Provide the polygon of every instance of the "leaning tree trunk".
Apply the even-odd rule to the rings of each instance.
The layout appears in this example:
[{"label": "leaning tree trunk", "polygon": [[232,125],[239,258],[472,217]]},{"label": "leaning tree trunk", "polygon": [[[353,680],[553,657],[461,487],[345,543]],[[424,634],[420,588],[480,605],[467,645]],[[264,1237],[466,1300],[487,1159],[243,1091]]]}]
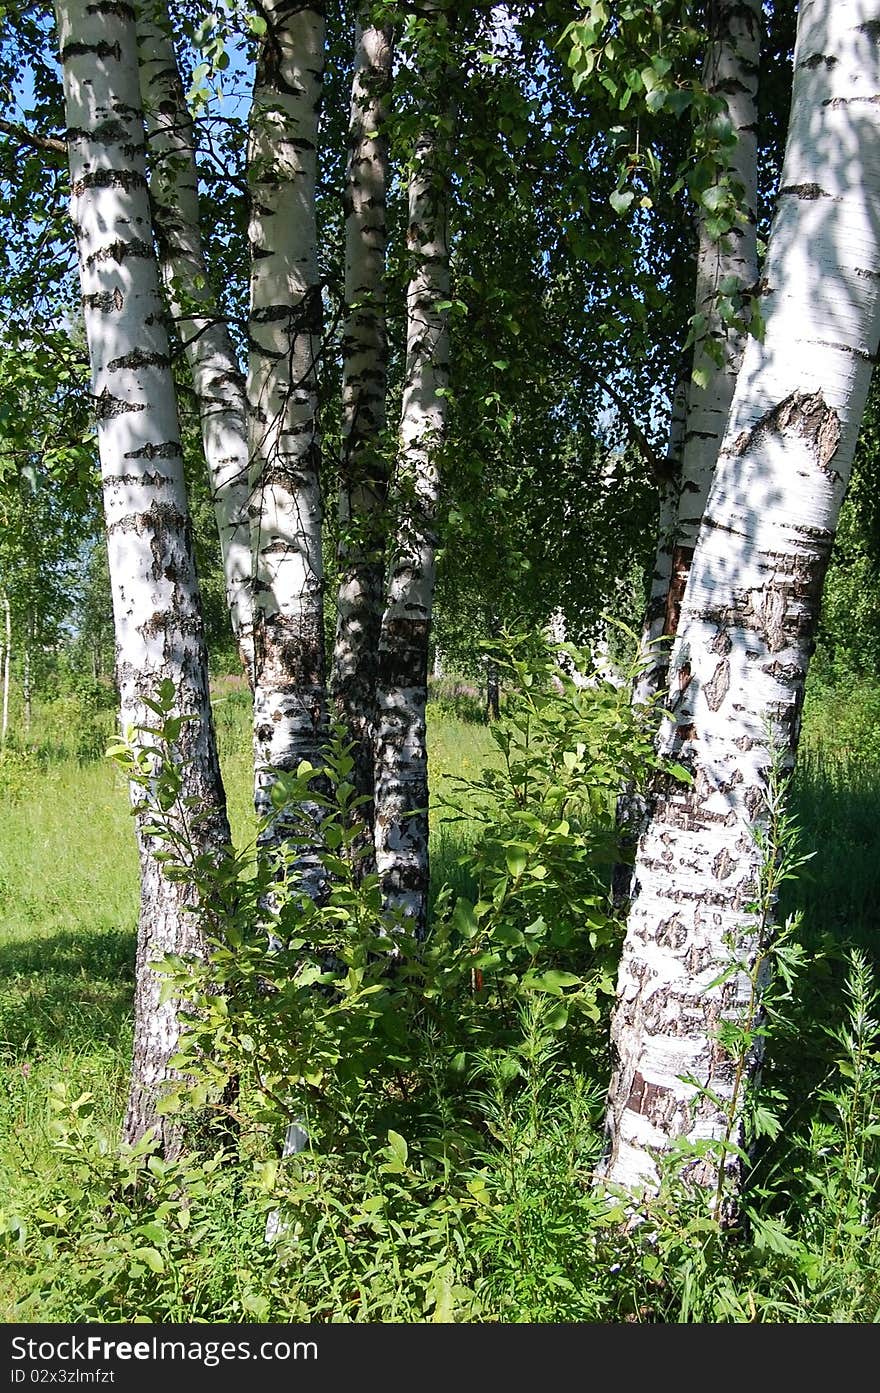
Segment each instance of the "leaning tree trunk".
[{"label": "leaning tree trunk", "polygon": [[[214,854],[230,840],[208,693],[207,661],[188,516],[179,429],[146,182],[144,130],[140,104],[134,12],[123,0],[59,0],[57,13],[69,143],[72,220],[76,238],[100,453],[123,728],[155,722],[146,702],[164,679],[174,683],[180,715],[194,718],[182,725],[179,747],[185,766],[185,792],[200,812],[190,817],[190,835],[197,853]],[[169,1153],[178,1145],[177,1133],[155,1109],[180,1035],[176,1001],[160,998],[160,981],[151,964],[165,953],[201,954],[203,947],[191,909],[193,894],[187,885],[169,877],[157,853],[163,847],[147,831],[150,819],[139,813],[135,821],[142,880],[136,975],[133,1079],[124,1131],[131,1142],[153,1126]],[[132,788],[136,804],[142,791]]]},{"label": "leaning tree trunk", "polygon": [[[880,335],[880,5],[877,0],[803,0],[799,18],[791,124],[764,276],[765,341],[749,340],[688,582],[670,669],[670,699],[676,709],[662,745],[693,771],[694,783],[662,787],[637,855],[635,895],[622,959],[612,1037],[617,1059],[609,1097],[607,1177],[628,1186],[659,1181],[657,1162],[678,1139],[744,1142],[743,1089],[760,1067],[760,1040],[739,1057],[718,1039],[725,1022],[747,1025],[756,966],[765,949],[755,905],[763,854],[754,834],[766,821],[768,774],[773,746],[793,759],[821,592]],[[724,1176],[735,1197],[743,1163],[730,1152],[691,1160],[685,1171],[698,1184],[719,1185]],[[743,965],[719,983],[732,960]]]},{"label": "leaning tree trunk", "polygon": [[[757,246],[757,158],[756,145],[758,66],[763,19],[760,0],[714,0],[708,7],[708,45],[702,78],[708,93],[724,99],[736,142],[727,153],[726,164],[705,194],[698,218],[698,233],[695,314],[703,320],[694,348],[693,374],[687,397],[687,411],[678,490],[678,511],[662,634],[674,636],[684,590],[729,413],[746,340],[750,298],[758,279]],[[712,236],[714,196],[724,196],[726,185],[737,190],[741,220],[722,238]]]},{"label": "leaning tree trunk", "polygon": [[417,140],[409,184],[408,249],[412,265],[407,295],[407,353],[401,420],[399,464],[401,516],[380,640],[377,692],[376,791],[375,839],[377,866],[386,905],[403,913],[417,933],[425,932],[428,888],[428,798],[426,725],[428,654],[435,575],[436,523],[440,476],[440,456],[446,436],[449,343],[448,304],[450,277],[447,231],[449,163],[443,122],[422,131]]},{"label": "leaning tree trunk", "polygon": [[169,309],[180,335],[199,408],[203,446],[208,471],[224,569],[227,601],[242,664],[251,682],[253,670],[250,520],[248,514],[248,447],[244,380],[230,334],[209,281],[201,237],[198,187],[193,128],[177,64],[166,0],[144,0],[138,10],[140,79],[151,168],[150,189],[163,280]]},{"label": "leaning tree trunk", "polygon": [[[325,28],[323,8],[292,6],[285,0],[269,0],[260,9],[268,27],[260,46],[253,98],[248,155],[251,206],[250,237],[252,253],[248,384],[254,583],[254,715],[255,805],[258,815],[269,820],[275,771],[295,770],[302,760],[319,766],[325,727],[322,524],[316,364],[321,323],[321,290],[318,276],[315,207],[318,109],[322,90]],[[307,851],[297,860],[305,888],[317,888],[321,872]],[[284,827],[276,818],[262,835],[264,847],[282,838]]]},{"label": "leaning tree trunk", "polygon": [[369,847],[373,841],[374,735],[378,649],[384,596],[386,505],[389,477],[388,445],[385,436],[388,363],[385,269],[387,239],[386,194],[388,179],[388,138],[386,129],[393,60],[392,31],[374,27],[366,23],[357,27],[355,67],[352,88],[346,192],[345,297],[347,316],[343,335],[342,448],[339,495],[338,610],[331,685],[336,711],[353,743],[354,781],[357,794],[366,800],[356,811]]}]

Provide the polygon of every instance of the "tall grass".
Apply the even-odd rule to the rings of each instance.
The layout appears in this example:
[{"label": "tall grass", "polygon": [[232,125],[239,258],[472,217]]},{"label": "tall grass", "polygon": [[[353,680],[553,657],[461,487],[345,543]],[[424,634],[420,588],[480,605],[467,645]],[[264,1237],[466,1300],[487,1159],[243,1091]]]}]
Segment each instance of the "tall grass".
[{"label": "tall grass", "polygon": [[[0,1267],[0,1319],[127,1318],[116,1299],[155,1319],[182,1319],[823,1320],[874,1320],[880,1305],[880,1243],[873,1183],[877,1152],[880,1035],[875,988],[880,870],[880,759],[880,705],[860,697],[858,712],[827,691],[820,705],[808,703],[803,748],[791,799],[805,849],[816,853],[799,880],[786,886],[783,910],[801,912],[808,959],[796,995],[770,1041],[765,1086],[779,1119],[756,1155],[750,1242],[727,1250],[671,1190],[656,1213],[656,1246],[607,1233],[589,1184],[600,1147],[604,1079],[588,1079],[563,1058],[539,1019],[528,1026],[522,1087],[512,1090],[502,1073],[479,1096],[489,1146],[429,1220],[409,1192],[389,1197],[388,1157],[363,1160],[360,1171],[299,1177],[304,1232],[293,1265],[259,1245],[261,1205],[217,1181],[216,1194],[193,1200],[194,1227],[176,1230],[162,1269],[96,1286],[78,1278],[42,1294],[20,1222],[52,1192],[63,1206],[68,1181],[57,1145],[78,1096],[90,1094],[88,1136],[113,1138],[121,1117],[129,1059],[137,871],[126,787],[110,762],[92,758],[113,717],[90,713],[88,726],[48,713],[45,729],[0,757],[0,1230],[7,1229],[7,1259]],[[456,774],[475,772],[493,748],[484,725],[430,710],[431,779],[436,798],[431,847],[433,880],[468,889],[460,861],[477,827],[443,820],[443,798]],[[253,836],[247,695],[232,681],[215,690],[215,718],[234,831],[239,842]],[[70,1268],[122,1250],[147,1211],[133,1203],[105,1233],[106,1208],[96,1207],[95,1231]],[[57,1271],[52,1227],[42,1226],[45,1271]],[[89,1164],[110,1176],[112,1146],[101,1143]],[[173,1176],[152,1203],[161,1207],[184,1181]]]}]

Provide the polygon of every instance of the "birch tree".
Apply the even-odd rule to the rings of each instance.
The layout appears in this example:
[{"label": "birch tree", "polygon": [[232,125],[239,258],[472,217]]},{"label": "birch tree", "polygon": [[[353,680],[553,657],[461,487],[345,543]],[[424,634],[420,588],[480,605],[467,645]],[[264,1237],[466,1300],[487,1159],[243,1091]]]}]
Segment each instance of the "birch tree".
[{"label": "birch tree", "polygon": [[323,7],[271,0],[260,10],[267,29],[260,43],[250,121],[248,156],[251,214],[249,233],[251,248],[248,397],[254,610],[254,713],[255,809],[260,816],[270,815],[273,770],[295,770],[303,760],[319,765],[325,720],[323,605],[322,510],[316,369],[321,321],[321,291],[318,274],[315,208],[318,120],[323,75],[325,28]]},{"label": "birch tree", "polygon": [[[181,717],[180,752],[186,766],[186,791],[201,811],[190,817],[190,835],[196,852],[216,853],[229,839],[224,796],[216,753],[197,581],[192,556],[178,422],[146,181],[144,129],[140,103],[134,10],[121,0],[59,0],[57,16],[69,145],[72,221],[76,240],[98,436],[116,640],[116,669],[123,727],[152,724],[148,701],[163,681],[173,684]],[[150,964],[165,953],[201,953],[202,947],[189,906],[192,891],[167,875],[143,814],[136,817],[141,883],[137,955],[133,1076],[124,1131],[131,1142],[153,1125],[170,1153],[178,1143],[172,1127],[156,1113],[157,1100],[177,1044],[179,1025],[175,1000],[160,1000],[160,980]]]},{"label": "birch tree", "polygon": [[663,732],[662,746],[693,771],[693,785],[661,787],[635,862],[636,888],[623,952],[612,1032],[616,1063],[609,1096],[607,1177],[625,1185],[658,1184],[657,1159],[677,1141],[715,1140],[716,1153],[691,1159],[684,1170],[696,1184],[717,1184],[721,1167],[734,1191],[741,1178],[741,1158],[717,1150],[744,1141],[742,1086],[754,1078],[760,1063],[760,1036],[738,1057],[728,1026],[747,1024],[768,943],[755,906],[764,856],[755,834],[767,821],[768,773],[775,747],[790,765],[796,748],[806,673],[815,635],[822,587],[878,344],[880,141],[880,13],[876,0],[804,0],[799,15],[791,120],[760,302],[766,326],[764,342],[749,339],[689,576],[670,667],[670,701],[676,713]]},{"label": "birch tree", "polygon": [[[428,887],[428,801],[426,719],[428,655],[436,563],[436,528],[440,483],[440,462],[449,418],[445,391],[449,378],[449,302],[450,274],[447,221],[449,196],[451,119],[446,109],[424,125],[416,138],[409,177],[407,247],[411,267],[407,291],[406,358],[399,441],[398,470],[402,508],[382,622],[378,656],[375,815],[376,862],[386,904],[403,912],[418,933],[425,929]],[[430,5],[430,15],[437,24],[438,5]]]},{"label": "birch tree", "polygon": [[180,336],[198,404],[204,450],[218,530],[231,621],[245,671],[252,682],[253,667],[250,520],[248,514],[248,446],[244,379],[226,322],[221,315],[211,284],[202,243],[193,123],[185,99],[172,39],[171,25],[165,0],[143,0],[138,9],[140,79],[151,169],[150,188],[162,277],[169,310]]},{"label": "birch tree", "polygon": [[343,333],[342,446],[339,495],[338,608],[331,683],[335,706],[352,740],[356,792],[367,799],[358,814],[372,843],[374,775],[374,733],[378,650],[384,597],[386,512],[389,464],[385,435],[388,368],[385,268],[387,240],[386,202],[389,150],[387,127],[394,47],[391,29],[370,26],[365,14],[357,25],[345,197],[345,324]]},{"label": "birch tree", "polygon": [[757,87],[762,20],[760,0],[715,0],[707,10],[707,45],[701,82],[709,97],[723,102],[723,111],[704,123],[704,137],[721,128],[721,143],[714,174],[698,195],[693,370],[685,392],[679,384],[674,398],[668,455],[669,472],[661,487],[658,545],[643,635],[643,650],[650,660],[637,685],[636,699],[646,701],[665,687],[669,645],[657,646],[657,640],[674,636],[685,584],[727,419],[747,335],[750,296],[758,280],[757,243]]}]

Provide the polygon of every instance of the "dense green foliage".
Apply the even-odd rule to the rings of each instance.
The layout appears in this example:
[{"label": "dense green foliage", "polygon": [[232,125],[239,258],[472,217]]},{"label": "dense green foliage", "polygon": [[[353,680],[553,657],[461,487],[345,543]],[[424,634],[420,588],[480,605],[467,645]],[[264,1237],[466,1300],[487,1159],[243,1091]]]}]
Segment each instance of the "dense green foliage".
[{"label": "dense green foliage", "polygon": [[[806,749],[793,792],[803,845],[818,845],[819,855],[782,887],[784,911],[798,916],[786,946],[798,980],[778,979],[744,1233],[733,1238],[675,1181],[675,1162],[650,1212],[653,1238],[621,1228],[619,1211],[593,1188],[607,1076],[607,986],[618,931],[593,903],[604,881],[609,782],[636,736],[622,696],[606,687],[550,689],[538,680],[492,728],[437,713],[432,721],[438,790],[433,842],[435,880],[446,883],[426,948],[385,935],[374,889],[347,881],[345,752],[336,745],[336,792],[328,806],[334,891],[320,908],[290,895],[272,909],[283,947],[271,952],[257,883],[239,864],[209,907],[226,998],[204,994],[205,979],[185,973],[202,1007],[188,1048],[197,1083],[178,1099],[183,1118],[199,1103],[181,1159],[162,1161],[148,1144],[120,1154],[116,1138],[128,1067],[136,877],[123,778],[105,762],[77,764],[60,728],[33,753],[8,753],[2,769],[18,803],[0,809],[4,919],[0,1037],[3,1041],[4,1309],[6,1318],[212,1320],[862,1321],[876,1318],[880,1257],[875,1241],[879,1030],[871,961],[845,950],[846,939],[870,940],[877,889],[869,836],[880,807],[875,765],[816,735],[814,691],[807,712]],[[238,844],[249,842],[247,700],[236,685],[222,684],[214,698]],[[555,872],[571,851],[570,888],[595,923],[596,943],[557,937],[553,877],[533,873],[548,860]],[[308,1123],[310,1148],[279,1162],[277,1144],[292,1116]],[[64,829],[75,801],[84,831],[73,849]],[[279,1216],[279,1238],[264,1242],[266,1218]],[[541,796],[521,800],[526,774]],[[558,799],[572,799],[564,832]]]}]

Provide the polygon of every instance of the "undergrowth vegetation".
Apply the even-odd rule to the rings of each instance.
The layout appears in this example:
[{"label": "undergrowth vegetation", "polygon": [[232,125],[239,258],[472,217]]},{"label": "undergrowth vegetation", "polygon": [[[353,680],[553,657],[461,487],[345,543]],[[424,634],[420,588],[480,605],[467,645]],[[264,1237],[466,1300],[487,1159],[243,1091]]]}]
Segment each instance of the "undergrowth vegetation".
[{"label": "undergrowth vegetation", "polygon": [[509,655],[504,713],[489,727],[456,716],[454,683],[432,715],[434,904],[430,937],[420,944],[382,910],[375,878],[358,875],[349,756],[339,731],[328,748],[326,792],[316,792],[307,766],[278,783],[278,799],[295,806],[306,788],[323,802],[327,896],[316,905],[253,854],[246,694],[233,682],[216,687],[215,712],[237,848],[219,868],[193,863],[169,734],[173,692],[160,693],[153,742],[169,775],[155,827],[181,872],[198,880],[209,963],[166,962],[167,989],[186,997],[190,1025],[178,1061],[184,1079],[163,1104],[180,1125],[180,1155],[163,1160],[149,1141],[121,1150],[117,1138],[128,1067],[136,888],[126,777],[139,771],[132,748],[120,748],[116,765],[97,761],[57,733],[7,750],[0,759],[6,793],[0,812],[0,967],[2,1314],[6,1320],[295,1321],[872,1321],[880,1315],[880,1240],[874,1179],[879,1159],[880,1019],[871,937],[875,917],[880,786],[869,739],[851,735],[872,707],[862,699],[835,724],[808,703],[804,754],[785,812],[781,871],[816,852],[782,887],[777,977],[769,1003],[766,1056],[742,1223],[733,1233],[677,1179],[683,1157],[673,1157],[643,1225],[627,1226],[625,1205],[594,1186],[608,1073],[608,1018],[621,930],[608,899],[617,789],[645,777],[653,761],[650,723],[635,718],[624,689],[598,680],[582,688],[542,656]]}]

